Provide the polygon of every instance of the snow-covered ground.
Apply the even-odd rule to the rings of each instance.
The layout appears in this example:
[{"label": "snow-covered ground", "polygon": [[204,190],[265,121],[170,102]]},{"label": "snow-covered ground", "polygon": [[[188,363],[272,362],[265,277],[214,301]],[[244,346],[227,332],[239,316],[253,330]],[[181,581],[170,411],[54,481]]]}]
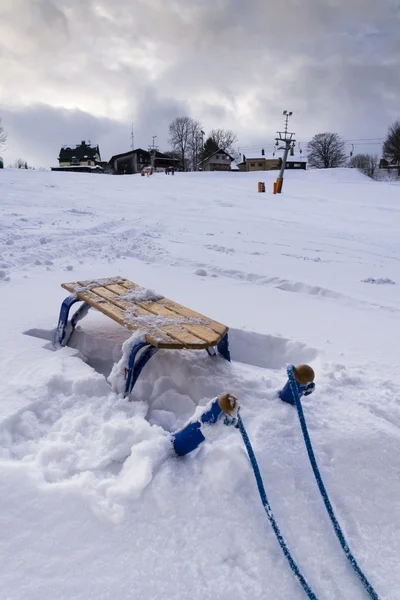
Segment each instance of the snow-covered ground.
[{"label": "snow-covered ground", "polygon": [[[321,471],[351,548],[382,599],[400,599],[398,560],[400,549],[400,374],[398,365],[400,301],[400,190],[396,184],[370,181],[352,169],[287,173],[282,196],[271,194],[275,173],[210,173],[120,177],[95,175],[5,170],[0,172],[0,571],[2,600],[138,599],[287,600],[303,598],[303,592],[290,571],[262,509],[253,475],[238,429],[217,426],[217,433],[194,454],[180,459],[173,454],[168,433],[183,424],[197,408],[222,391],[233,391],[241,401],[243,418],[258,457],[269,499],[290,548],[319,600],[365,599],[365,592],[344,557],[325,512],[307,458],[295,410],[278,399],[276,393],[286,381],[285,364],[307,362],[316,370],[317,390],[302,402]],[[49,340],[65,295],[60,283],[120,275],[229,325],[233,363],[211,358],[204,352],[159,352],[144,371],[129,402],[114,395],[106,379],[129,333],[99,313],[90,313],[71,339],[71,347],[53,352]],[[257,180],[266,181],[267,194],[257,194]]]}]

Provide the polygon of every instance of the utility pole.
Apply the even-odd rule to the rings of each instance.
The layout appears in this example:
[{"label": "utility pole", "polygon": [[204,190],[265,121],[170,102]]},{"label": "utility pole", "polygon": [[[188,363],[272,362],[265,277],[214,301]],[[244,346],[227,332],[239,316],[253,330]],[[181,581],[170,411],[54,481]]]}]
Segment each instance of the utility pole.
[{"label": "utility pole", "polygon": [[131,138],[131,148],[133,152],[134,149],[134,136],[133,125],[133,121],[132,121]]},{"label": "utility pole", "polygon": [[295,144],[294,133],[288,131],[288,124],[290,116],[294,113],[284,110],[283,114],[285,118],[285,126],[284,131],[277,131],[279,137],[275,138],[276,140],[276,146],[283,142],[284,144],[284,153],[281,166],[279,178],[277,182],[277,193],[281,193],[283,184],[283,177],[286,165],[288,155],[291,147],[293,148]]},{"label": "utility pole", "polygon": [[[202,130],[200,130],[201,138],[201,149],[200,162],[204,161],[203,160],[204,154],[204,138],[205,132]],[[199,170],[198,167],[197,170]]]}]

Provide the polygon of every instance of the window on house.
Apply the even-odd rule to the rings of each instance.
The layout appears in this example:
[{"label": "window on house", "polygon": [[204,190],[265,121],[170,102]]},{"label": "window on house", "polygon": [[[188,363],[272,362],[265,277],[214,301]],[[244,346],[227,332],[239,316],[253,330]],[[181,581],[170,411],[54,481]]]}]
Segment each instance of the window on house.
[{"label": "window on house", "polygon": [[73,165],[78,165],[80,164],[78,159],[74,158],[72,158],[71,163]]},{"label": "window on house", "polygon": [[263,166],[263,163],[258,163],[258,166],[261,167]]},{"label": "window on house", "polygon": [[256,166],[255,163],[250,163],[250,164],[251,167],[255,167]]}]

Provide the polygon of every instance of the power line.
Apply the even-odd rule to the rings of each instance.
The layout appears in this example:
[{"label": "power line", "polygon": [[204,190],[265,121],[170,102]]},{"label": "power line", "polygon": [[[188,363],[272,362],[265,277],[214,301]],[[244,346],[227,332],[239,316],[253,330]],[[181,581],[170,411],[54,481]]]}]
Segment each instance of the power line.
[{"label": "power line", "polygon": [[[386,138],[358,138],[356,139],[348,139],[342,140],[346,143],[363,143],[361,142],[376,144],[383,143]],[[240,149],[248,149],[264,147],[273,147],[273,142],[267,142],[265,143],[244,145],[240,145]],[[300,140],[301,143],[306,144],[313,138],[303,141]]]},{"label": "power line", "polygon": [[[354,142],[355,145],[382,145],[384,142],[384,140],[380,141],[372,142]],[[344,142],[347,143],[351,143],[353,142],[347,141]]]},{"label": "power line", "polygon": [[373,141],[383,141],[387,138],[359,138],[361,139],[356,139],[344,140],[347,141],[355,142],[359,142],[366,141],[364,142]]}]

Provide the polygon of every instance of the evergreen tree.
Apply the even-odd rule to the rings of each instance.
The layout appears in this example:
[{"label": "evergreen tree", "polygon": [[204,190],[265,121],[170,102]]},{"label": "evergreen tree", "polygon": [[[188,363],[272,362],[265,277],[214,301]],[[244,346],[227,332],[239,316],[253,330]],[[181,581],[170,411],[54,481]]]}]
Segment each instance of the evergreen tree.
[{"label": "evergreen tree", "polygon": [[203,160],[210,156],[215,152],[217,152],[220,148],[217,143],[212,137],[208,137],[204,145],[203,152],[203,157],[202,155]]},{"label": "evergreen tree", "polygon": [[387,137],[383,145],[383,157],[391,163],[397,163],[399,177],[400,175],[400,120],[398,120],[389,127]]}]

